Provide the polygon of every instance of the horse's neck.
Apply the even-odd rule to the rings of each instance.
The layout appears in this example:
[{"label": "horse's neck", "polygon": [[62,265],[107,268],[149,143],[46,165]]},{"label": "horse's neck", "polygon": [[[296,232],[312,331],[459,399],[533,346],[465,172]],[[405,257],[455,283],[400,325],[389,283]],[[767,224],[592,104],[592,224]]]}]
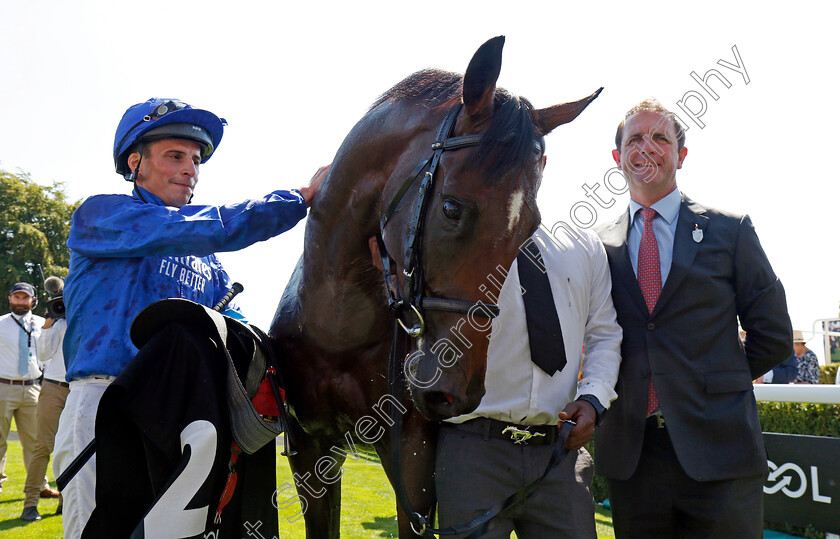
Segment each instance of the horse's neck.
[{"label": "horse's neck", "polygon": [[409,171],[421,159],[420,155],[409,155],[408,149],[421,133],[429,131],[429,127],[410,119],[417,109],[404,103],[375,108],[353,128],[336,155],[329,178],[322,187],[308,220],[302,270],[298,289],[300,301],[300,319],[305,331],[318,331],[324,339],[342,346],[364,346],[381,341],[390,321],[382,273],[373,266],[368,240],[378,232],[382,192],[397,165],[407,166],[399,160],[411,161]]},{"label": "horse's neck", "polygon": [[324,200],[324,206],[313,213],[307,226],[305,247],[298,289],[300,303],[299,320],[305,334],[317,335],[317,339],[331,348],[341,349],[363,347],[380,340],[383,324],[387,324],[388,309],[381,274],[373,265],[367,239],[376,231],[375,212],[365,212],[373,217],[373,222],[357,215],[353,204],[374,206],[372,202],[356,200],[342,204]]}]

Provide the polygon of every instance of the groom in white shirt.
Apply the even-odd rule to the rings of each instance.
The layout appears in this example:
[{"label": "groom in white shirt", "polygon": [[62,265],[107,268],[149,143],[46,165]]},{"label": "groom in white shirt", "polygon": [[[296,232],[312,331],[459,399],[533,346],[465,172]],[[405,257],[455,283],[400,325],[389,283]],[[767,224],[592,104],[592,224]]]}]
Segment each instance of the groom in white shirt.
[{"label": "groom in white shirt", "polygon": [[[508,538],[514,529],[519,538],[595,538],[594,505],[589,489],[593,474],[593,460],[582,446],[591,439],[595,426],[616,395],[614,388],[619,370],[622,329],[618,326],[611,296],[611,278],[604,248],[596,235],[583,229],[569,232],[578,236],[553,237],[540,227],[520,249],[520,255],[511,267],[497,300],[502,312],[494,321],[488,352],[485,395],[475,412],[447,420],[441,426],[437,449],[436,484],[440,527],[456,526],[468,522],[542,474],[554,449],[560,419],[577,422],[565,444],[571,454],[555,466],[527,500],[495,520],[484,538]],[[549,301],[536,311],[536,317],[559,327],[559,346],[548,347],[548,366],[535,357],[529,306],[528,289],[539,290],[536,286],[522,284],[523,264],[533,264],[539,273],[546,275],[551,289],[539,294]],[[517,431],[531,433],[523,443],[521,434],[510,436]]]}]

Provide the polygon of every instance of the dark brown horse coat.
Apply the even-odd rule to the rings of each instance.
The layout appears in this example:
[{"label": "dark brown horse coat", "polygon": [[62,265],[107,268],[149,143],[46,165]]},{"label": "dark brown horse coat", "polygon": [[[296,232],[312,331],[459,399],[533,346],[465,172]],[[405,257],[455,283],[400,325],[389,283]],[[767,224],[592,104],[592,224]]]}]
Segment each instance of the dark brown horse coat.
[{"label": "dark brown horse coat", "polygon": [[[464,76],[433,70],[418,71],[384,94],[350,132],[336,154],[329,174],[314,199],[306,229],[305,249],[277,309],[270,333],[282,358],[289,405],[295,418],[289,434],[298,453],[290,458],[306,520],[308,537],[338,537],[339,529],[341,465],[358,444],[373,444],[392,483],[387,431],[391,407],[400,407],[398,396],[388,394],[386,377],[394,320],[389,307],[376,238],[384,210],[416,166],[429,157],[436,134],[447,112],[463,103],[454,126],[453,136],[481,134],[480,144],[442,153],[421,225],[420,258],[425,296],[474,302],[482,300],[488,275],[502,280],[522,244],[539,224],[536,196],[542,170],[542,137],[555,127],[573,120],[599,93],[573,103],[537,110],[526,101],[496,87],[504,37],[489,40],[476,52]],[[490,320],[442,311],[424,311],[424,333],[416,339],[405,403],[402,449],[404,480],[413,508],[428,513],[434,501],[433,480],[436,428],[434,421],[472,411],[482,398]],[[403,254],[408,242],[410,215],[419,195],[413,183],[382,232],[384,245],[393,260],[397,287],[405,287]],[[398,510],[401,537],[414,536],[402,510]],[[407,323],[419,323],[414,315]]]}]

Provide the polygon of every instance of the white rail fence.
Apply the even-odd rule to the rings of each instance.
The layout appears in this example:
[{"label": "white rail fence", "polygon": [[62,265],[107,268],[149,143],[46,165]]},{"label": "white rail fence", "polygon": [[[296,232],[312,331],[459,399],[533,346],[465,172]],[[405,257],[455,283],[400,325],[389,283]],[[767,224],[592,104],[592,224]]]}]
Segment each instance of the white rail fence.
[{"label": "white rail fence", "polygon": [[816,384],[755,384],[753,389],[757,401],[783,402],[823,403],[830,404],[835,403],[840,403],[840,385]]}]

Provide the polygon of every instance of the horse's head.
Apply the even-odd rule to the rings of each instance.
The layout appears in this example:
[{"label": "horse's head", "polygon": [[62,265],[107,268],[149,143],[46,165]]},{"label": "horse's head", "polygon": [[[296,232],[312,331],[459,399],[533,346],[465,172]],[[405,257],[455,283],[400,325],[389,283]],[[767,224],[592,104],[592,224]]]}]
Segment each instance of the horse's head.
[{"label": "horse's head", "polygon": [[[418,102],[434,111],[422,118],[404,111],[404,122],[421,125],[417,139],[408,143],[383,192],[380,221],[384,246],[392,260],[393,287],[400,321],[417,345],[407,356],[404,370],[415,405],[425,417],[436,421],[475,410],[484,394],[484,377],[491,324],[500,287],[519,249],[541,222],[536,199],[545,161],[543,137],[556,127],[574,119],[601,91],[579,101],[536,111],[528,101],[496,88],[504,38],[499,36],[482,45],[474,55],[461,82],[461,77],[437,71],[420,72],[392,89],[390,96],[410,97],[406,111],[418,111]],[[372,241],[374,257],[383,251]],[[378,104],[390,99],[387,93]],[[425,89],[410,88],[419,84]]]}]

